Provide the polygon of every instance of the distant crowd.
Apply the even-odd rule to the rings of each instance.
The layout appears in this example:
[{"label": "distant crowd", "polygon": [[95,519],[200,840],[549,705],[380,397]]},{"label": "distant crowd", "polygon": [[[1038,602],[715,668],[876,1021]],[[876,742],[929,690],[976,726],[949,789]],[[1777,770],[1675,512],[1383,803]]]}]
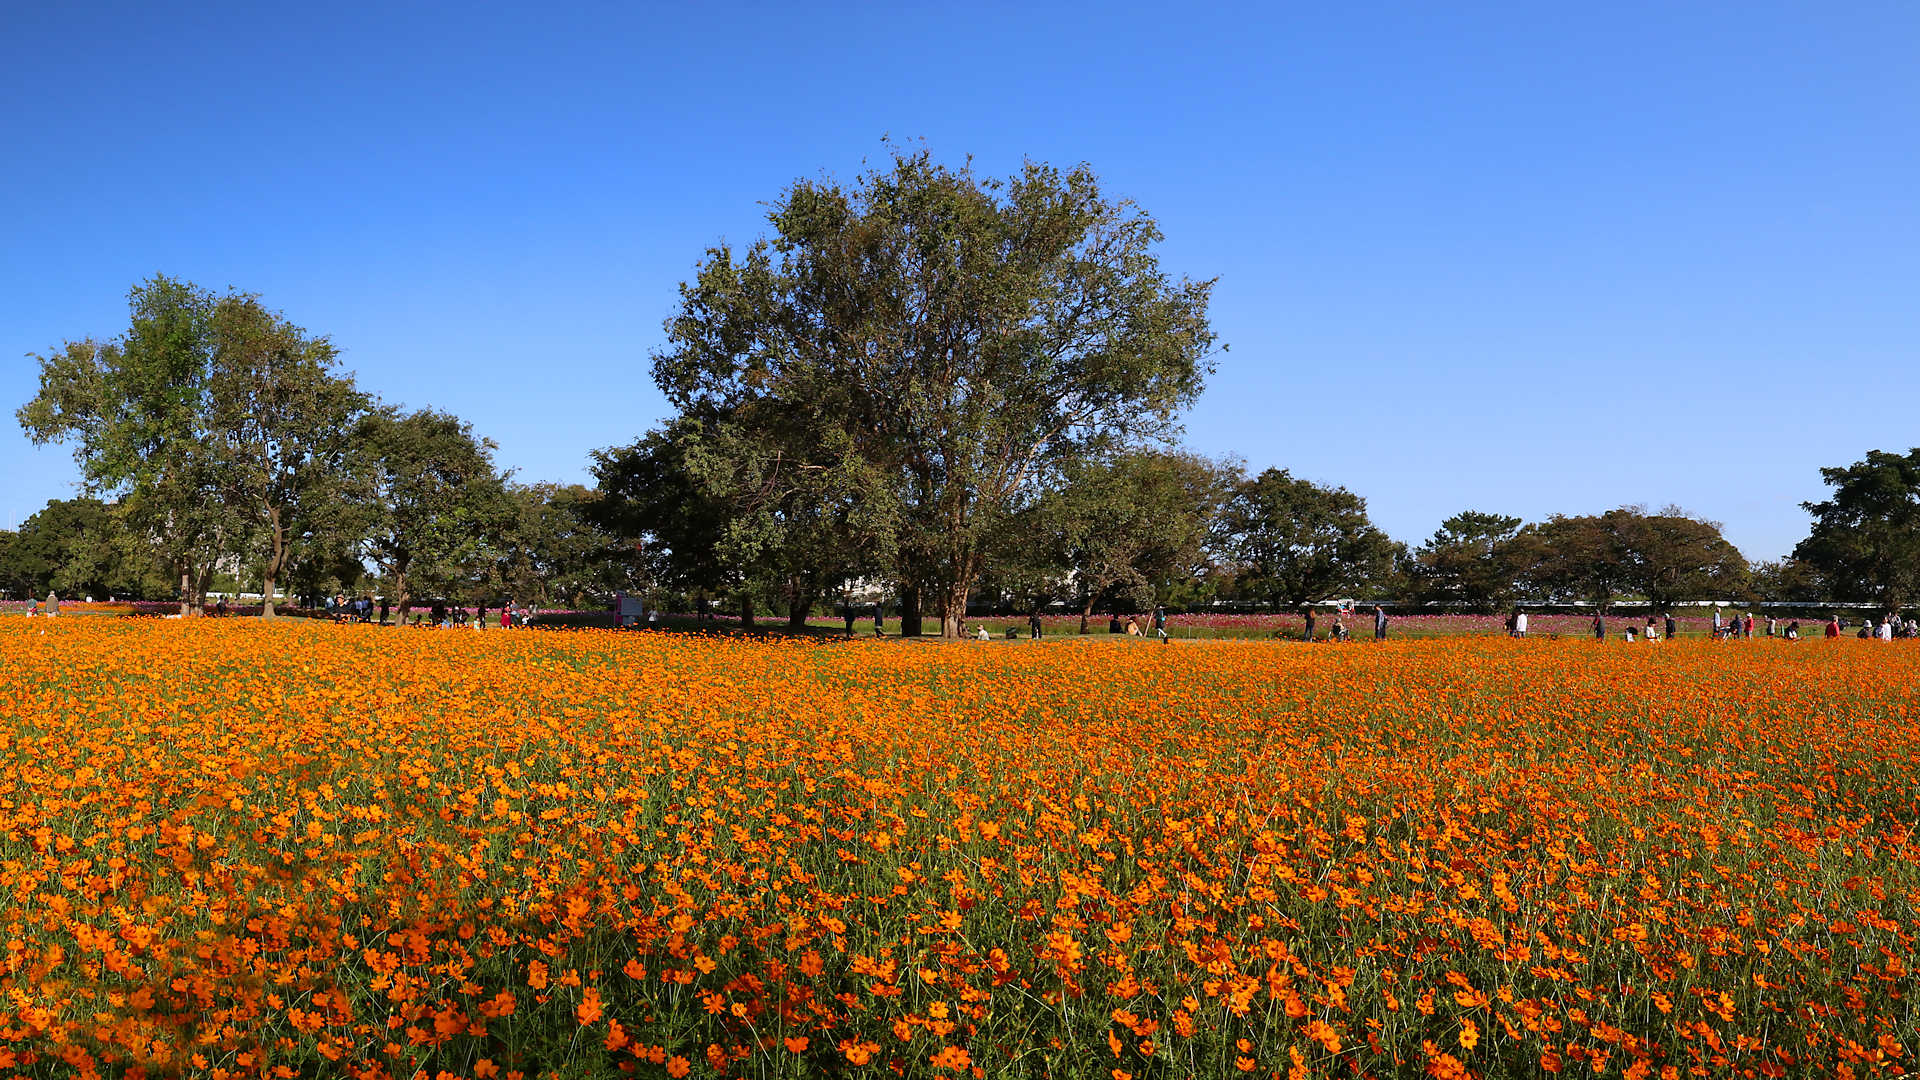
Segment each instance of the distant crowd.
[{"label": "distant crowd", "polygon": [[[1854,636],[1861,639],[1891,640],[1920,638],[1920,622],[1889,611],[1878,619],[1867,618],[1855,629]],[[1627,642],[1671,640],[1679,634],[1675,617],[1670,612],[1659,618],[1650,614],[1645,618],[1643,627],[1629,620],[1619,635]],[[1711,636],[1715,639],[1750,639],[1756,636],[1756,616],[1749,612],[1724,617],[1717,607],[1711,615]],[[1802,637],[1801,622],[1796,619],[1783,623],[1770,615],[1764,622],[1764,637],[1798,640]],[[1517,607],[1508,615],[1506,629],[1509,636],[1526,637],[1528,633],[1528,614]],[[1823,629],[1824,638],[1838,638],[1849,630],[1846,618],[1836,614],[1830,616]],[[1602,612],[1593,617],[1590,627],[1594,640],[1607,640],[1609,632],[1606,616]]]},{"label": "distant crowd", "polygon": [[[458,628],[485,629],[496,620],[490,605],[483,603],[473,609],[449,604],[443,600],[436,600],[423,609],[413,609],[400,615],[393,625],[433,628]],[[385,626],[390,624],[390,600],[384,596],[375,601],[373,597],[334,595],[325,600],[325,616],[335,623],[375,623]],[[496,610],[498,628],[509,629],[527,626],[533,613],[524,605],[509,599]]]}]

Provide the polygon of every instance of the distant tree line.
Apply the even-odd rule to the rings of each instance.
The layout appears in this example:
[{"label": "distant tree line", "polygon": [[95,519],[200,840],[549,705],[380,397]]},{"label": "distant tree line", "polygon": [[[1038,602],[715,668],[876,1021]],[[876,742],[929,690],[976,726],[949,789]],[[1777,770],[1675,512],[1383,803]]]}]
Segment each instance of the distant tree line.
[{"label": "distant tree line", "polygon": [[1009,179],[987,178],[900,149],[853,184],[800,180],[770,204],[768,238],[710,249],[682,289],[650,371],[674,413],[630,444],[591,452],[594,487],[517,483],[493,461],[494,445],[453,414],[383,403],[341,368],[334,347],[248,295],[157,277],[131,290],[129,326],[111,339],[82,338],[40,357],[40,390],[16,415],[33,440],[73,445],[86,494],[55,502],[0,539],[0,590],[169,598],[195,611],[211,590],[261,592],[267,616],[286,598],[377,589],[402,611],[427,598],[597,607],[623,589],[671,606],[730,608],[747,622],[774,611],[797,623],[821,608],[889,600],[905,632],[956,634],[970,607],[1105,611],[1228,603],[1282,610],[1334,597],[1389,598],[1485,612],[1523,603],[1673,602],[1701,597],[1911,603],[1920,579],[1920,449],[1822,471],[1833,497],[1808,506],[1816,525],[1788,560],[1751,566],[1712,523],[1675,508],[1628,507],[1537,522],[1472,510],[1451,517],[1416,548],[1393,541],[1371,522],[1362,496],[1271,468],[1256,473],[1177,448],[1179,414],[1198,396],[1219,350],[1207,313],[1213,283],[1169,276],[1158,262],[1159,227],[1140,207],[1104,195],[1092,171],[1030,163]]},{"label": "distant tree line", "polygon": [[377,586],[403,611],[423,597],[466,600],[497,596],[544,604],[597,604],[610,589],[639,587],[627,546],[589,524],[580,509],[595,496],[579,486],[516,483],[492,461],[493,446],[457,417],[429,409],[407,411],[362,392],[327,338],[310,334],[243,292],[218,295],[182,281],[157,276],[131,290],[129,327],[111,340],[83,339],[40,358],[39,394],[18,410],[17,419],[37,443],[73,443],[87,495],[53,502],[0,541],[0,587],[15,595],[63,590],[66,594],[178,599],[183,613],[200,609],[211,589],[259,591],[269,618],[286,596],[312,598]]}]

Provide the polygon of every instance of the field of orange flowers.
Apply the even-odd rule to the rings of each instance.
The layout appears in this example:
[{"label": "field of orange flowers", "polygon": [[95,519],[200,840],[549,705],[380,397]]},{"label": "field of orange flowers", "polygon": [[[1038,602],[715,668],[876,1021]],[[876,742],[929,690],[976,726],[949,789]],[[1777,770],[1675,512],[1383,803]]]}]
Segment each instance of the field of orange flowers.
[{"label": "field of orange flowers", "polygon": [[1466,638],[1327,648],[1261,642],[1163,646],[1118,641],[1023,644],[777,643],[600,632],[431,632],[306,624],[8,619],[0,624],[0,878],[5,930],[0,1076],[892,1076],[1891,1076],[1911,1073],[1920,1050],[1920,837],[1920,648],[1848,640],[1664,645]]}]

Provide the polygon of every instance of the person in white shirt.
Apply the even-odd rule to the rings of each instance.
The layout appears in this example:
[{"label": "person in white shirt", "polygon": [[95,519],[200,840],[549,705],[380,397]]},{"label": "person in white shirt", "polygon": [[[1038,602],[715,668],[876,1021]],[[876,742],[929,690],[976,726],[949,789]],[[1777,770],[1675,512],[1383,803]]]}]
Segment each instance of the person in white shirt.
[{"label": "person in white shirt", "polygon": [[1516,637],[1525,637],[1527,633],[1528,616],[1523,610],[1515,615],[1514,624],[1514,632]]}]

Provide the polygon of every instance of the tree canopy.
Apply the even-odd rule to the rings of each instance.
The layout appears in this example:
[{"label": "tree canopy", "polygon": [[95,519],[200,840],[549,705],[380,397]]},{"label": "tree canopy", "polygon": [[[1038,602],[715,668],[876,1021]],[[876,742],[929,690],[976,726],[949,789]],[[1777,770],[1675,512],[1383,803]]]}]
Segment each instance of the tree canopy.
[{"label": "tree canopy", "polygon": [[1059,465],[1121,443],[1163,436],[1200,389],[1215,338],[1206,318],[1211,283],[1168,278],[1155,256],[1160,230],[1143,210],[1103,194],[1090,168],[1064,171],[1033,162],[1004,182],[940,164],[924,152],[901,152],[848,188],[830,180],[797,182],[775,201],[768,218],[774,233],[743,251],[714,247],[681,292],[681,309],[667,323],[668,344],[653,356],[653,375],[696,443],[725,448],[741,474],[729,483],[709,471],[702,481],[739,506],[744,496],[845,506],[826,515],[846,522],[838,540],[885,552],[907,603],[910,631],[922,596],[931,600],[947,635],[956,635],[993,530]]},{"label": "tree canopy", "polygon": [[176,279],[155,276],[130,292],[130,327],[113,341],[80,340],[40,357],[39,393],[16,414],[35,443],[72,442],[89,490],[123,500],[128,524],[151,536],[180,574],[182,611],[201,593],[219,557],[257,542],[265,551],[265,614],[272,615],[274,586],[293,549],[338,508],[349,485],[347,433],[368,401],[337,368],[335,353],[327,339],[311,337],[248,294],[217,295]]},{"label": "tree canopy", "polygon": [[1058,485],[1041,499],[1032,512],[1016,518],[1012,542],[1029,555],[1032,575],[1063,571],[1077,598],[1083,634],[1094,607],[1102,598],[1118,595],[1135,608],[1150,607],[1175,576],[1189,576],[1202,560],[1208,532],[1231,481],[1230,474],[1206,459],[1189,453],[1144,450],[1070,463],[1063,470]]},{"label": "tree canopy", "polygon": [[1276,609],[1301,606],[1340,594],[1360,593],[1394,573],[1397,545],[1368,519],[1365,500],[1342,487],[1326,487],[1291,475],[1288,470],[1270,468],[1234,486],[1215,525],[1217,545],[1239,571],[1238,587],[1244,594],[1268,599]]},{"label": "tree canopy", "polygon": [[1447,518],[1430,538],[1412,553],[1411,579],[1421,600],[1454,604],[1471,611],[1491,612],[1511,604],[1516,596],[1517,569],[1510,544],[1523,523],[1521,518],[1469,510]]},{"label": "tree canopy", "polygon": [[426,409],[407,412],[386,408],[373,411],[361,420],[355,437],[362,450],[368,495],[359,531],[363,557],[378,567],[390,583],[395,604],[404,616],[417,596],[448,596],[474,568],[491,560],[493,540],[510,514],[502,479],[492,461],[493,442],[474,435],[470,425],[452,414]]},{"label": "tree canopy", "polygon": [[1674,506],[1651,515],[1640,507],[1623,507],[1597,515],[1557,515],[1523,529],[1512,542],[1521,580],[1537,598],[1550,602],[1581,601],[1606,606],[1626,596],[1639,595],[1660,609],[1682,600],[1744,596],[1750,580],[1746,558],[1722,537],[1720,524],[1701,520]]},{"label": "tree canopy", "polygon": [[1802,504],[1815,519],[1808,537],[1797,546],[1793,556],[1816,571],[1834,599],[1874,601],[1893,609],[1910,603],[1920,594],[1920,447],[1903,454],[1874,450],[1850,466],[1822,468],[1822,480],[1832,491],[1829,499]]}]

